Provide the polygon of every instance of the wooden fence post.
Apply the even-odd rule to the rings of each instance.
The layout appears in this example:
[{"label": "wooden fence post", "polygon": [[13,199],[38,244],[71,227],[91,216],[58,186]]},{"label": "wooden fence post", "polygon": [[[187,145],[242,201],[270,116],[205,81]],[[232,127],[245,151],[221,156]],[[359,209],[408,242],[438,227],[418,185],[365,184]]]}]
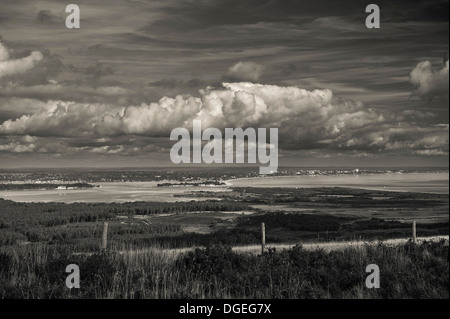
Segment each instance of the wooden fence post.
[{"label": "wooden fence post", "polygon": [[413,236],[413,243],[415,244],[417,243],[416,230],[416,221],[413,221],[413,230],[412,228]]},{"label": "wooden fence post", "polygon": [[102,249],[104,249],[104,251],[107,247],[107,237],[108,227],[108,223],[106,222],[105,221],[103,226],[102,243]]},{"label": "wooden fence post", "polygon": [[262,245],[261,249],[262,253],[261,254],[263,255],[265,251],[265,224],[263,223],[261,223],[261,235]]}]

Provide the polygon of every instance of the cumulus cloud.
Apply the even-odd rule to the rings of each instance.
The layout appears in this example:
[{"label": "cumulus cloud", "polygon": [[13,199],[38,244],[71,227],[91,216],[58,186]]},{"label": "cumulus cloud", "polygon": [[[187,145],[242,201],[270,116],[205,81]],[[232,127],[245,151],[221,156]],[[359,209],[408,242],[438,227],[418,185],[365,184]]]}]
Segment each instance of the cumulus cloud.
[{"label": "cumulus cloud", "polygon": [[0,151],[8,151],[14,153],[24,153],[31,152],[35,150],[35,145],[33,144],[26,144],[26,145],[15,142],[11,142],[7,144],[0,145]]},{"label": "cumulus cloud", "polygon": [[354,149],[364,150],[381,151],[393,154],[406,154],[410,153],[427,156],[448,154],[449,150],[449,125],[436,125],[420,127],[406,123],[401,123],[396,125],[384,125],[377,130],[370,130],[358,136],[350,138],[344,143],[340,145],[340,149],[356,150]]},{"label": "cumulus cloud", "polygon": [[1,62],[5,61],[9,59],[9,55],[8,51],[5,46],[4,47],[0,41],[0,62]]},{"label": "cumulus cloud", "polygon": [[444,66],[441,70],[437,71],[433,70],[431,62],[427,61],[423,61],[418,64],[410,73],[410,82],[415,85],[416,89],[412,94],[430,100],[436,97],[444,98],[445,100],[449,100],[449,63],[448,58]]},{"label": "cumulus cloud", "polygon": [[[191,129],[193,120],[201,120],[203,129],[213,126],[222,130],[228,127],[279,128],[279,142],[282,149],[300,150],[311,149],[326,149],[336,151],[360,151],[368,154],[380,152],[403,153],[412,153],[422,155],[448,154],[448,125],[428,126],[413,125],[406,121],[404,114],[383,113],[367,107],[362,103],[335,97],[331,90],[305,90],[294,86],[286,87],[242,82],[238,83],[223,83],[223,88],[218,89],[208,88],[200,91],[200,96],[180,95],[173,98],[165,97],[154,103],[124,106],[56,101],[43,102],[38,110],[4,122],[0,126],[0,135],[27,135],[43,137],[54,136],[77,139],[111,139],[115,140],[101,145],[90,145],[87,149],[102,153],[132,151],[132,146],[124,148],[116,147],[117,138],[135,135],[139,138],[168,138],[172,129],[182,126]],[[409,118],[415,114],[408,114]],[[142,146],[137,150],[146,148]]]},{"label": "cumulus cloud", "polygon": [[[228,127],[282,127],[283,139],[293,141],[301,141],[304,135],[309,135],[311,131],[327,138],[331,135],[337,135],[347,127],[356,127],[363,126],[368,122],[379,119],[380,115],[370,111],[364,111],[362,104],[347,101],[343,102],[334,99],[331,90],[321,90],[309,91],[294,87],[282,87],[271,85],[263,85],[243,82],[241,83],[223,83],[224,89],[208,89],[201,91],[201,97],[185,96],[180,95],[174,98],[164,97],[157,103],[143,104],[124,108],[123,113],[111,113],[101,116],[93,126],[94,131],[99,135],[113,135],[134,134],[152,136],[167,136],[171,130],[177,127],[191,127],[193,120],[201,120],[203,127],[215,127],[221,129]],[[328,121],[324,128],[323,123]]]},{"label": "cumulus cloud", "polygon": [[41,108],[36,112],[32,114],[25,114],[18,118],[5,121],[0,127],[0,134],[5,135],[21,135],[44,136],[54,136],[58,137],[65,136],[73,137],[80,136],[92,136],[91,132],[92,126],[95,122],[99,114],[103,114],[114,110],[110,105],[100,104],[81,104],[72,102],[56,101],[50,101],[47,103],[43,103]]},{"label": "cumulus cloud", "polygon": [[6,76],[24,73],[33,68],[37,63],[43,59],[42,53],[38,51],[34,51],[27,57],[19,59],[10,59],[10,57],[7,49],[0,41],[0,78]]},{"label": "cumulus cloud", "polygon": [[238,62],[229,68],[227,73],[224,79],[231,81],[245,81],[258,82],[265,68],[260,64],[253,62]]}]

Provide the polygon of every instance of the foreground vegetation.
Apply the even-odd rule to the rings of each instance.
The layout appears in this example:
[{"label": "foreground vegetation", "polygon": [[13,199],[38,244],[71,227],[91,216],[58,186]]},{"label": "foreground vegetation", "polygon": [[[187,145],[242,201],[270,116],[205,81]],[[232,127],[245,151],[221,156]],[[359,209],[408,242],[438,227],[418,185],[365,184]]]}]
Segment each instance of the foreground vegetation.
[{"label": "foreground vegetation", "polygon": [[[161,247],[139,250],[129,247],[122,250],[98,251],[91,254],[78,254],[78,247],[41,245],[37,244],[0,250],[0,298],[209,298],[362,298],[449,298],[449,286],[448,239],[437,242],[423,242],[417,245],[410,243],[394,246],[379,244],[328,252],[321,250],[307,250],[299,246],[281,251],[270,250],[261,256],[235,253],[227,246],[212,246],[183,253],[165,249]],[[65,285],[66,274],[65,269],[68,264],[76,264],[80,267],[81,289],[68,289]],[[365,280],[368,275],[365,271],[368,264],[376,264],[380,267],[381,289],[366,289]]]},{"label": "foreground vegetation", "polygon": [[[159,245],[170,248],[205,246],[216,244],[237,245],[257,244],[260,240],[260,223],[266,223],[266,240],[271,243],[296,243],[312,240],[317,241],[348,240],[356,238],[366,240],[410,237],[412,220],[418,218],[417,229],[419,236],[449,235],[448,208],[448,195],[385,192],[339,188],[297,189],[268,189],[246,188],[221,193],[222,200],[179,202],[79,203],[21,203],[0,199],[0,247],[31,243],[44,243],[52,245],[89,245],[96,247],[101,236],[104,220],[109,222],[108,239],[114,243],[144,247]],[[276,211],[271,210],[278,204],[286,206]],[[269,211],[253,207],[260,205],[266,206]]]},{"label": "foreground vegetation", "polygon": [[[194,201],[169,203],[145,202],[115,203],[21,203],[0,199],[0,298],[264,298],[449,298],[448,241],[399,244],[395,246],[373,244],[330,251],[306,249],[299,245],[282,251],[271,249],[262,256],[234,251],[231,247],[259,244],[261,236],[261,222],[266,224],[266,240],[269,245],[279,243],[291,247],[298,243],[336,242],[348,240],[380,241],[392,238],[409,238],[411,234],[411,221],[417,219],[417,236],[449,235],[448,208],[448,195],[405,193],[334,188],[300,189],[276,189],[238,188],[228,192],[220,192],[221,200]],[[366,267],[370,264],[377,264],[381,271],[381,289],[372,290],[365,287]],[[65,268],[70,264],[78,264],[81,272],[81,289],[67,289]],[[108,222],[108,250],[99,250],[104,221]]]}]

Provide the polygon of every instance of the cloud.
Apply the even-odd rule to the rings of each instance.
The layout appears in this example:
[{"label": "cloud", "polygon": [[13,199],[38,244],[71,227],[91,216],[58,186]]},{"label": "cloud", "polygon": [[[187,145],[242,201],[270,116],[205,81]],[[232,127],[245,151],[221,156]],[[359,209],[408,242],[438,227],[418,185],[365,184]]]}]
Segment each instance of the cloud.
[{"label": "cloud", "polygon": [[36,18],[39,23],[44,23],[49,24],[47,23],[52,23],[54,19],[54,17],[52,14],[51,10],[43,10],[39,11]]},{"label": "cloud", "polygon": [[[40,52],[35,51],[27,57],[18,59],[11,59],[10,55],[5,46],[0,45],[0,98],[20,98],[35,99],[45,101],[52,100],[75,101],[87,103],[122,103],[128,101],[134,101],[142,99],[134,91],[127,89],[119,81],[112,81],[107,78],[115,72],[110,66],[103,63],[86,64],[78,67],[71,64],[65,65],[60,57],[47,50]],[[2,78],[1,75],[7,75]]]},{"label": "cloud", "polygon": [[[207,88],[200,91],[200,96],[180,95],[173,97],[164,97],[157,102],[137,105],[119,106],[98,103],[94,104],[58,101],[41,102],[39,109],[16,118],[7,120],[0,125],[0,136],[16,136],[59,137],[72,140],[104,139],[104,144],[96,145],[86,144],[83,150],[83,141],[77,147],[84,151],[95,149],[95,152],[136,152],[146,149],[139,141],[150,138],[168,138],[173,128],[184,127],[191,129],[193,120],[201,120],[203,129],[213,126],[222,130],[229,127],[279,128],[279,144],[281,149],[292,150],[322,149],[337,152],[346,152],[359,151],[366,154],[387,153],[412,154],[431,156],[441,154],[448,154],[448,125],[425,125],[413,124],[415,118],[419,122],[426,114],[418,112],[383,113],[374,109],[366,107],[363,103],[335,97],[331,90],[307,90],[292,86],[285,87],[274,85],[266,85],[247,82],[224,83],[222,88]],[[136,146],[125,147],[118,139],[136,135]],[[14,109],[13,105],[9,105],[9,109]]]},{"label": "cloud", "polygon": [[0,41],[0,62],[1,62],[5,61],[9,59],[9,55],[8,51],[5,46],[4,47]]},{"label": "cloud", "polygon": [[189,89],[193,88],[200,88],[206,86],[206,84],[203,80],[195,78],[184,81],[183,80],[179,80],[172,78],[168,78],[170,79],[163,79],[146,83],[150,86],[154,87],[169,88],[167,89],[185,88]]},{"label": "cloud", "polygon": [[38,51],[34,51],[27,57],[19,59],[10,59],[10,57],[7,49],[0,41],[0,78],[6,76],[24,73],[33,68],[37,63],[43,59],[42,53]]},{"label": "cloud", "polygon": [[100,104],[78,104],[73,102],[55,101],[51,101],[41,104],[41,108],[33,114],[27,114],[23,115],[18,118],[5,121],[0,127],[0,135],[21,135],[44,136],[62,137],[67,136],[72,137],[91,136],[92,124],[99,114],[103,114],[114,110],[110,105]]},{"label": "cloud", "polygon": [[42,54],[42,59],[36,64],[31,68],[21,73],[17,73],[6,77],[0,80],[0,88],[6,84],[11,85],[9,84],[28,86],[43,84],[46,84],[55,79],[60,73],[64,71],[65,66],[64,65],[59,57],[51,54],[48,50],[45,50],[41,52]]},{"label": "cloud", "polygon": [[9,142],[11,143],[7,144],[0,145],[0,151],[8,151],[14,153],[26,153],[33,152],[35,149],[35,145],[33,144],[29,144],[25,145],[15,142]]},{"label": "cloud", "polygon": [[[297,25],[301,24],[306,20],[312,20],[318,17],[341,16],[351,16],[357,21],[365,17],[364,9],[365,5],[358,0],[350,0],[343,2],[332,2],[324,0],[309,2],[294,0],[214,0],[202,1],[181,0],[160,6],[161,14],[153,25],[154,29],[163,27],[178,28],[176,29],[202,28],[214,26],[223,26],[253,24],[260,22],[283,22]],[[448,22],[448,0],[426,2],[418,0],[399,0],[394,2],[382,1],[377,3],[383,8],[383,12],[390,21],[419,21]]]},{"label": "cloud", "polygon": [[253,62],[239,62],[229,68],[227,73],[223,79],[231,82],[238,81],[245,81],[258,82],[265,68],[260,64]]},{"label": "cloud", "polygon": [[132,94],[132,91],[121,87],[113,86],[92,87],[79,85],[65,84],[60,84],[54,81],[53,83],[42,85],[23,86],[17,85],[5,85],[0,91],[0,97],[11,97],[33,99],[38,99],[43,101],[54,100],[74,101],[88,103],[110,103],[126,101],[126,97]]},{"label": "cloud", "polygon": [[407,123],[401,123],[395,126],[391,125],[390,126],[384,125],[378,130],[371,130],[365,133],[347,140],[344,145],[340,145],[342,149],[352,149],[369,150],[394,154],[407,154],[409,153],[427,156],[440,155],[448,155],[449,149],[449,125],[435,125],[419,127],[415,125],[411,125]]},{"label": "cloud", "polygon": [[449,63],[448,58],[442,69],[438,71],[433,70],[431,62],[427,61],[423,61],[418,64],[410,73],[410,83],[414,85],[417,89],[412,94],[422,98],[430,100],[437,97],[442,98],[448,101],[449,99]]},{"label": "cloud", "polygon": [[[300,125],[301,116],[308,117],[310,120],[302,120],[305,131],[311,128],[311,120],[315,120],[321,128],[323,123],[319,123],[323,118],[331,117],[336,112],[352,111],[352,107],[358,108],[349,104],[338,104],[333,107],[341,110],[325,111],[328,104],[332,104],[333,96],[331,91],[327,90],[308,91],[294,87],[282,87],[271,85],[254,84],[249,82],[241,82],[239,83],[223,83],[223,88],[219,89],[208,88],[201,91],[201,97],[194,97],[190,95],[180,95],[174,98],[164,97],[157,103],[146,104],[126,107],[123,114],[106,115],[95,125],[94,130],[99,134],[134,134],[163,136],[169,134],[171,130],[177,127],[190,127],[193,120],[201,120],[203,127],[215,127],[221,129],[228,127],[278,127],[283,124]],[[290,133],[286,130],[284,138],[289,138]]]}]

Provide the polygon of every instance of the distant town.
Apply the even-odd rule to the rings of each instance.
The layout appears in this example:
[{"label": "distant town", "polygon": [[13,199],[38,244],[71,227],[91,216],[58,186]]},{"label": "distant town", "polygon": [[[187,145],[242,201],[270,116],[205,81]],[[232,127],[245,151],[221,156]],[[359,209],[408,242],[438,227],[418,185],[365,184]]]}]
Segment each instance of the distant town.
[{"label": "distant town", "polygon": [[26,190],[52,190],[50,189],[66,190],[87,189],[95,187],[100,187],[102,186],[97,186],[85,183],[79,183],[60,185],[61,184],[45,183],[38,182],[34,183],[30,183],[22,184],[16,183],[0,184],[0,191],[7,190],[5,191]]},{"label": "distant town", "polygon": [[[0,184],[13,183],[46,184],[57,184],[56,187],[64,187],[68,184],[119,182],[158,182],[162,185],[169,186],[177,186],[201,184],[221,185],[223,181],[241,178],[253,178],[257,177],[264,178],[268,176],[287,176],[354,175],[393,174],[414,173],[448,173],[448,168],[407,168],[403,169],[395,168],[296,168],[292,167],[280,168],[277,173],[270,175],[260,175],[257,167],[216,167],[184,168],[130,168],[118,169],[76,168],[72,169],[66,168],[56,169],[24,169],[10,170],[4,169],[0,170]],[[88,186],[76,186],[71,185],[67,187],[90,187]],[[185,183],[179,184],[173,182]]]}]

